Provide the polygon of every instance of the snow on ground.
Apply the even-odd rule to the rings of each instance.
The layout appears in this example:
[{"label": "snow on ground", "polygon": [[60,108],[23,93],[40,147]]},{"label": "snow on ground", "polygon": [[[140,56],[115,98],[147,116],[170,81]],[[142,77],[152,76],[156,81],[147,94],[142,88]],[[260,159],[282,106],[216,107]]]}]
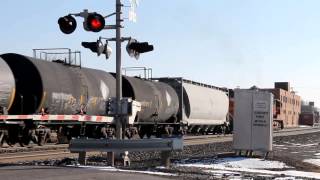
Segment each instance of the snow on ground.
[{"label": "snow on ground", "polygon": [[313,126],[303,125],[299,125],[300,128],[307,127],[309,128]]},{"label": "snow on ground", "polygon": [[222,169],[226,167],[231,168],[238,168],[257,169],[277,169],[290,168],[290,167],[281,162],[277,161],[270,161],[261,159],[253,158],[238,157],[236,158],[225,158],[217,159],[212,163],[207,163],[199,162],[191,164],[180,164],[180,166],[197,167],[207,168]]},{"label": "snow on ground", "polygon": [[305,144],[299,146],[301,147],[305,147],[316,146],[320,145],[317,143],[314,143],[310,144]]},{"label": "snow on ground", "polygon": [[289,148],[281,147],[276,148],[282,150],[287,150]]},{"label": "snow on ground", "polygon": [[320,159],[305,159],[304,162],[305,162],[316,165],[316,166],[320,166]]},{"label": "snow on ground", "polygon": [[[227,168],[227,167],[222,170],[234,171],[239,172],[243,172],[259,174],[274,175],[283,175],[291,177],[296,177],[311,178],[320,179],[320,173],[307,172],[291,170],[283,171],[276,171],[266,170],[256,169],[238,168]],[[214,173],[216,171],[206,170],[203,172],[208,172],[208,173],[212,172]]]},{"label": "snow on ground", "polygon": [[295,152],[291,152],[289,153],[296,154],[301,153],[299,152],[293,151]]},{"label": "snow on ground", "polygon": [[320,173],[307,172],[291,170],[284,170],[290,168],[292,168],[281,162],[277,161],[270,161],[261,159],[251,158],[238,157],[234,158],[227,158],[217,159],[216,161],[212,161],[212,163],[205,162],[201,161],[189,163],[177,163],[176,166],[205,168],[204,172],[215,174],[220,172],[217,170],[223,171],[227,171],[226,175],[227,174],[231,173],[235,174],[239,174],[239,172],[244,172],[265,175],[284,175],[290,177],[296,177],[313,178],[320,179]]},{"label": "snow on ground", "polygon": [[286,145],[274,144],[272,145],[275,147],[286,147]]},{"label": "snow on ground", "polygon": [[[312,164],[318,166],[320,166],[320,153],[315,153],[313,158],[305,159],[302,161],[304,162]],[[315,151],[308,151],[311,152],[317,152]]]},{"label": "snow on ground", "polygon": [[285,142],[287,145],[279,145],[275,144],[272,146],[277,147],[307,147],[318,146],[319,144],[318,143],[304,144],[297,143]]},{"label": "snow on ground", "polygon": [[[278,180],[296,179],[303,178],[309,178],[320,179],[320,173],[296,171],[291,167],[282,162],[276,161],[272,161],[261,159],[256,158],[236,157],[230,157],[228,158],[222,158],[214,159],[210,158],[200,159],[188,159],[182,160],[173,165],[177,167],[192,168],[194,167],[199,168],[205,173],[209,173],[218,178],[224,178],[226,177],[234,179],[242,179],[241,173],[247,173],[254,174],[259,177],[272,178]],[[145,171],[127,170],[114,168],[109,166],[74,166],[81,168],[95,169],[103,171],[124,172],[133,173],[137,173],[154,175],[167,176],[178,176],[178,174],[159,172],[162,169],[166,169],[163,167],[158,167],[157,170],[149,171],[151,170]],[[305,162],[315,164],[320,166],[320,159],[306,159]],[[319,153],[315,154],[319,156]]]}]

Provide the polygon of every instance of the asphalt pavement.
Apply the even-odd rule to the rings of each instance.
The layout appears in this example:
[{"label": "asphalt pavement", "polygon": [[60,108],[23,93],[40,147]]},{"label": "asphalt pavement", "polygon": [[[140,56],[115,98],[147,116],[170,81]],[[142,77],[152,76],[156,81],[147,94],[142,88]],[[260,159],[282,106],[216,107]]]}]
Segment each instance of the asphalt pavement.
[{"label": "asphalt pavement", "polygon": [[70,167],[61,167],[39,166],[4,166],[0,168],[1,180],[162,180],[175,179],[172,177],[151,175],[137,173],[117,172],[103,171],[95,169],[91,169]]}]

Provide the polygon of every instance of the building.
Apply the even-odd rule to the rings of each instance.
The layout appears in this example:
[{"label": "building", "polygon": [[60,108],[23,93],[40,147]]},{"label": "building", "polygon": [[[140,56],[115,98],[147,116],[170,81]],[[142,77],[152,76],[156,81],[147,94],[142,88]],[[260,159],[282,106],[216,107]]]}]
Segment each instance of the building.
[{"label": "building", "polygon": [[299,119],[299,124],[302,125],[314,126],[319,125],[319,109],[314,106],[314,102],[311,102],[307,103],[302,103],[301,108],[301,113]]},{"label": "building", "polygon": [[274,107],[274,122],[279,126],[282,128],[293,127],[297,127],[299,123],[299,116],[301,112],[301,100],[300,96],[296,95],[295,92],[291,91],[289,82],[275,82],[275,85],[273,89],[263,89],[273,93],[275,106]]}]

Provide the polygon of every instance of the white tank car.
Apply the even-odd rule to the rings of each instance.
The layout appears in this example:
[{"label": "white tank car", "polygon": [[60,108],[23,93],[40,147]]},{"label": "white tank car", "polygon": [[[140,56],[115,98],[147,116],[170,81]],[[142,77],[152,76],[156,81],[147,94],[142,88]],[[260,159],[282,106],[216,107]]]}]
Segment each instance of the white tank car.
[{"label": "white tank car", "polygon": [[185,95],[184,102],[184,116],[183,120],[187,121],[189,125],[220,125],[226,122],[226,119],[228,111],[229,101],[226,92],[217,89],[204,86],[200,86],[195,84],[184,82],[183,85],[185,91],[184,97]]},{"label": "white tank car", "polygon": [[188,132],[199,133],[223,133],[228,122],[227,118],[229,103],[228,93],[227,89],[220,88],[213,86],[195,82],[181,78],[158,78],[159,81],[167,83],[171,85],[176,91],[178,95],[179,99],[179,108],[178,119],[182,122],[188,124]]}]

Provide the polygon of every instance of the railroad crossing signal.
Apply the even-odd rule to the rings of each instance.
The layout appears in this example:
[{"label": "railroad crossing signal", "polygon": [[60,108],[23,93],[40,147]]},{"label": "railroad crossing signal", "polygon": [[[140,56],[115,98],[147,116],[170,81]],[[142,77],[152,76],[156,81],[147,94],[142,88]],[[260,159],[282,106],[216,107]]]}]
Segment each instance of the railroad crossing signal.
[{"label": "railroad crossing signal", "polygon": [[102,15],[95,12],[93,12],[89,13],[88,10],[84,10],[83,12],[76,14],[70,14],[66,16],[59,18],[58,23],[61,31],[66,34],[70,34],[73,33],[77,26],[77,23],[74,17],[72,16],[79,16],[84,18],[83,26],[86,31],[97,32],[99,32],[105,28],[105,17],[102,16]]},{"label": "railroad crossing signal", "polygon": [[105,44],[102,44],[104,43],[100,40],[102,39],[99,39],[95,42],[82,42],[82,46],[89,49],[93,52],[97,53],[98,56],[102,55],[100,54],[104,54],[106,55],[106,59],[110,59],[109,58],[112,52],[112,49],[108,46],[108,42],[107,40]]},{"label": "railroad crossing signal", "polygon": [[128,48],[133,50],[139,53],[143,53],[151,51],[153,51],[154,47],[153,49],[153,45],[149,45],[148,42],[134,42],[136,43],[131,43],[128,47]]},{"label": "railroad crossing signal", "polygon": [[105,20],[103,16],[99,14],[94,12],[95,13],[90,13],[87,17],[84,22],[84,26],[85,30],[95,32],[100,32],[103,28],[104,30],[105,24]]},{"label": "railroad crossing signal", "polygon": [[74,17],[70,15],[69,15],[59,18],[58,23],[61,31],[66,34],[70,34],[73,33],[77,26],[77,23]]},{"label": "railroad crossing signal", "polygon": [[[115,118],[116,128],[115,134],[117,139],[123,139],[123,135],[124,133],[122,127],[127,123],[122,121],[125,119],[123,116],[124,115],[128,116],[132,111],[132,105],[127,109],[126,113],[123,113],[123,105],[121,104],[122,96],[122,87],[121,56],[121,44],[125,39],[129,40],[132,38],[121,38],[121,28],[123,28],[121,24],[123,20],[121,16],[122,12],[121,9],[123,5],[120,0],[116,0],[116,11],[104,17],[99,14],[95,13],[89,13],[88,10],[75,14],[70,14],[68,17],[72,19],[72,23],[67,23],[70,21],[62,20],[58,21],[60,28],[63,33],[68,34],[72,33],[76,28],[76,22],[72,16],[79,16],[84,18],[83,26],[85,30],[94,32],[98,32],[104,29],[112,29],[116,30],[116,37],[109,40],[116,42],[116,94],[115,103],[107,104],[107,114],[116,114]],[[96,42],[82,42],[82,47],[89,48],[93,52],[97,52],[98,56],[103,53],[106,54],[106,58],[108,59],[112,50],[108,46],[107,40],[104,46],[100,39]],[[137,43],[132,45],[128,44],[127,49],[129,53],[129,51],[136,55],[135,57],[138,59],[140,53],[148,52],[153,50],[153,46],[146,43]],[[116,25],[105,25],[104,19],[115,15]],[[136,0],[130,1],[136,4]],[[112,105],[116,107],[111,108]],[[66,26],[67,28],[63,28]]]},{"label": "railroad crossing signal", "polygon": [[[86,9],[82,12],[75,14],[70,14],[66,16],[59,18],[58,23],[61,31],[66,34],[70,34],[74,32],[77,26],[77,22],[73,16],[79,16],[84,18],[83,26],[86,31],[99,32],[104,29],[116,29],[121,25],[105,25],[105,18],[107,18],[117,14],[118,13],[113,13],[106,16],[105,17],[95,12],[90,12]],[[128,42],[126,49],[130,57],[134,57],[137,59],[139,59],[141,53],[149,52],[154,50],[153,45],[149,45],[148,42],[139,42],[131,37],[122,39],[119,36],[117,40],[107,39],[113,41],[120,41],[127,40]],[[101,42],[101,38],[96,42],[82,42],[82,46],[89,49],[93,52],[97,53],[98,56],[105,53],[107,60],[110,56],[112,49],[108,45],[108,40],[105,45]]]},{"label": "railroad crossing signal", "polygon": [[136,39],[130,38],[126,47],[126,49],[130,57],[136,57],[134,58],[139,59],[140,55],[140,53],[144,53],[146,52],[153,51],[154,49],[153,45],[149,45],[148,42],[138,42]]}]

